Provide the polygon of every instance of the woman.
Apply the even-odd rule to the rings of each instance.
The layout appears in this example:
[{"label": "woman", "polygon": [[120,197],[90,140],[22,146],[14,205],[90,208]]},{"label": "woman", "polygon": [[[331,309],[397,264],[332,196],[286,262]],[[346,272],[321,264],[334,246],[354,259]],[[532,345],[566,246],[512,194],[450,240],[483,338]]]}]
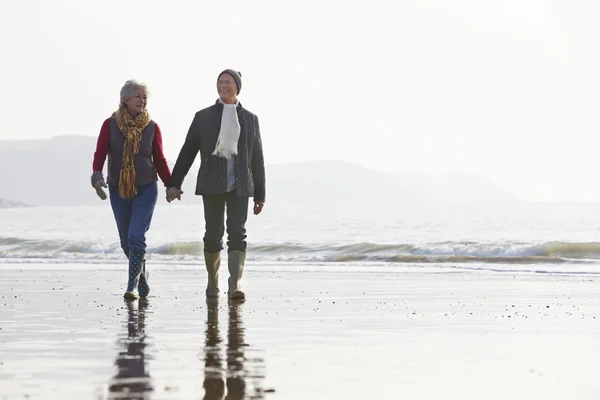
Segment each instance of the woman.
[{"label": "woman", "polygon": [[196,113],[175,165],[167,193],[167,200],[180,199],[182,183],[199,151],[201,162],[197,180],[196,194],[203,196],[205,224],[204,247],[205,262],[208,274],[207,297],[215,297],[219,295],[218,276],[220,265],[220,253],[223,248],[224,224],[225,209],[227,214],[228,254],[228,267],[229,271],[228,290],[228,298],[242,300],[246,297],[240,286],[246,255],[246,231],[245,226],[248,211],[249,197],[254,197],[254,214],[258,215],[262,211],[265,200],[265,170],[262,145],[258,117],[243,107],[236,98],[241,88],[241,73],[228,69],[220,73],[217,80],[217,89],[219,97],[215,104]]},{"label": "woman", "polygon": [[[146,241],[145,234],[149,229],[157,198],[157,173],[165,185],[169,182],[171,174],[163,152],[161,132],[158,125],[151,119],[146,109],[148,90],[145,84],[129,79],[120,90],[120,107],[103,124],[98,138],[96,151],[94,155],[91,183],[100,198],[104,201],[107,196],[102,188],[109,187],[109,195],[119,234],[122,249],[129,260],[128,281],[124,297],[129,300],[137,299],[138,295],[144,298],[149,295],[148,274],[145,264]],[[108,154],[108,174],[106,185],[102,172]]]}]

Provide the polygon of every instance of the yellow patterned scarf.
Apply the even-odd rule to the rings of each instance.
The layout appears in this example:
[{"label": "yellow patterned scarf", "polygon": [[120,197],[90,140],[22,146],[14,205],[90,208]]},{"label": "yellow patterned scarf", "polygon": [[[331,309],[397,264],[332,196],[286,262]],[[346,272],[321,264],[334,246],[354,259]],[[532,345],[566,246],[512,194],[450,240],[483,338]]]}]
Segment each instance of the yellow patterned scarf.
[{"label": "yellow patterned scarf", "polygon": [[115,120],[120,130],[125,137],[125,141],[123,151],[123,156],[119,180],[119,194],[124,199],[131,199],[137,195],[136,177],[134,159],[138,152],[142,133],[150,121],[150,117],[147,111],[145,110],[134,118],[122,104],[118,110],[114,112],[112,116]]}]

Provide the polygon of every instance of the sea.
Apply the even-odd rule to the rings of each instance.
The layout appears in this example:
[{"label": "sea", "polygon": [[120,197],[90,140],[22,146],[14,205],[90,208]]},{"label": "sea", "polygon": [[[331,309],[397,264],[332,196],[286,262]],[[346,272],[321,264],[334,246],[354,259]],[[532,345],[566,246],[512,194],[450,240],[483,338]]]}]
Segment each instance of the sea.
[{"label": "sea", "polygon": [[[478,270],[496,273],[515,273],[600,274],[600,203],[536,203],[449,205],[416,205],[380,208],[371,206],[364,208],[320,205],[317,198],[294,204],[267,202],[262,215],[254,216],[250,209],[247,224],[248,262],[257,265],[308,265],[325,269],[335,265],[343,265],[349,268],[375,266],[421,268],[425,267],[443,270]],[[35,263],[52,265],[70,263],[92,263],[117,264],[126,262],[120,246],[115,222],[109,202],[99,202],[98,206],[76,207],[40,207],[0,209],[0,264]],[[202,205],[177,203],[157,205],[151,227],[147,234],[147,259],[149,263],[192,266],[203,262],[203,240],[204,226]]]}]

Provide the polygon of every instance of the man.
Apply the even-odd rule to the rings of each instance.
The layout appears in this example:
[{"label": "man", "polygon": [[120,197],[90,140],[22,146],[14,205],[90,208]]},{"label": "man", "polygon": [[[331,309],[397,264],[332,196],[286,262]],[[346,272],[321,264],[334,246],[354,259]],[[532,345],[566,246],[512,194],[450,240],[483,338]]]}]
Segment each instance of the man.
[{"label": "man", "polygon": [[171,202],[182,195],[181,185],[199,151],[201,156],[201,164],[197,179],[196,194],[203,196],[205,224],[204,253],[208,277],[206,297],[215,297],[219,296],[218,275],[221,260],[220,253],[223,248],[224,224],[224,215],[226,211],[229,280],[228,281],[228,296],[232,299],[245,300],[245,295],[240,286],[246,255],[246,233],[245,224],[247,219],[249,196],[254,198],[254,215],[261,214],[265,200],[265,171],[262,144],[258,118],[240,104],[237,98],[242,86],[241,73],[228,69],[219,74],[217,84],[219,98],[215,104],[196,113],[174,168],[167,192],[167,201]]}]

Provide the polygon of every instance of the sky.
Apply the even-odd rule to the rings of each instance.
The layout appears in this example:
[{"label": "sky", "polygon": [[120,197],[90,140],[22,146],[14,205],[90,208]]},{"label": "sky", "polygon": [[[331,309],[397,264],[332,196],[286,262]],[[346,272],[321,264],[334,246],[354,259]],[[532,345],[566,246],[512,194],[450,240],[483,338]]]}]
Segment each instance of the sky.
[{"label": "sky", "polygon": [[523,199],[537,201],[600,201],[600,53],[598,49],[600,4],[597,0],[537,0],[261,1],[57,0],[0,0],[0,140],[48,138],[66,134],[98,135],[102,123],[118,106],[120,88],[127,79],[140,79],[150,87],[149,112],[162,130],[166,157],[175,161],[195,112],[212,104],[217,99],[216,78],[224,68],[241,70],[243,82],[239,101],[259,117],[267,164],[315,160],[344,160],[376,170],[441,174],[464,172],[483,176]]}]

